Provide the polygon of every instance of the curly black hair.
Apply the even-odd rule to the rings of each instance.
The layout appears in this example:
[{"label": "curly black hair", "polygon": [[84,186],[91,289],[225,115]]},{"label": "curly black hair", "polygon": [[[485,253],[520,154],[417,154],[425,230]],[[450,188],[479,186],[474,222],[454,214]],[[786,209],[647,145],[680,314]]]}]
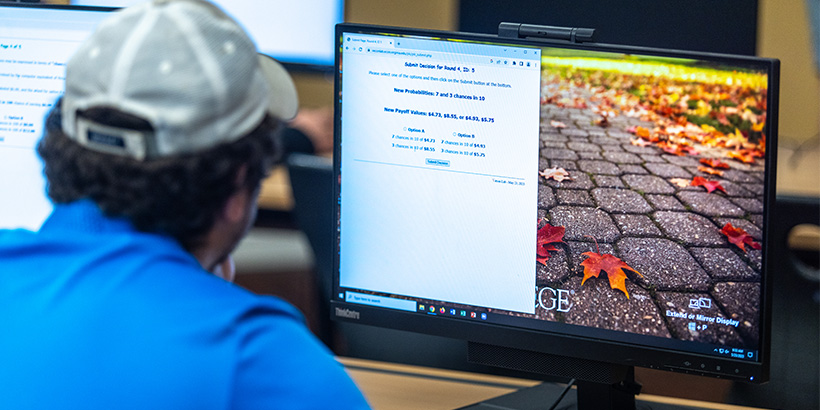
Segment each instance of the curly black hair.
[{"label": "curly black hair", "polygon": [[[97,152],[83,147],[64,134],[61,125],[61,104],[59,100],[47,117],[45,124],[46,131],[37,148],[44,164],[48,195],[55,204],[67,203],[86,198],[95,202],[107,216],[128,218],[139,231],[163,233],[172,236],[189,252],[201,245],[201,241],[213,225],[216,217],[231,194],[242,188],[255,192],[278,157],[278,150],[274,137],[281,127],[280,122],[268,115],[255,130],[233,142],[225,143],[201,152],[145,161]],[[147,122],[112,109],[100,108],[79,114],[102,124],[140,130],[152,130]],[[243,185],[237,185],[238,172],[244,166],[248,167]]]}]

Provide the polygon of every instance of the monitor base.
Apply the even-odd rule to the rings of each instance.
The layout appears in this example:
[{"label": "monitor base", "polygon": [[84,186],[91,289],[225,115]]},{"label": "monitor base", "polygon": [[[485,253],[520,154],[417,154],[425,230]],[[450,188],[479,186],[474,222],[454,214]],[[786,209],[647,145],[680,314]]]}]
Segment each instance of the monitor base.
[{"label": "monitor base", "polygon": [[[543,383],[539,385],[523,389],[464,407],[457,410],[547,410],[560,395],[564,386],[552,383]],[[696,407],[653,402],[637,399],[632,395],[632,406],[627,408],[639,410],[689,410],[704,409],[701,407]],[[567,410],[584,409],[579,406],[577,389],[572,389],[554,409],[559,410]],[[597,409],[602,409],[607,407],[591,407]],[[624,407],[609,407],[615,409]],[[584,387],[582,383],[582,396]]]}]

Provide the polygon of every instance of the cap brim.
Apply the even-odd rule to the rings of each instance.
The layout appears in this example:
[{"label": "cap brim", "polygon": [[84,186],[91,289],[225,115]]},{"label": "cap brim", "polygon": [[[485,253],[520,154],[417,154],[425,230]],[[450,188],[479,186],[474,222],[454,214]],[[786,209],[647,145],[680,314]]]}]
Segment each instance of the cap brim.
[{"label": "cap brim", "polygon": [[287,121],[295,117],[298,110],[298,96],[295,86],[291,77],[283,66],[267,55],[258,54],[261,70],[269,86],[269,105],[268,110],[271,115],[281,120]]}]

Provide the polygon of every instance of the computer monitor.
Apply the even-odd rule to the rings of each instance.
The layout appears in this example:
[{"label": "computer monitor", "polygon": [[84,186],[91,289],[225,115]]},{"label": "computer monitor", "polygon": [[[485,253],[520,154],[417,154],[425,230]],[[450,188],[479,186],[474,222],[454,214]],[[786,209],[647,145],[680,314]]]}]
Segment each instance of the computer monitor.
[{"label": "computer monitor", "polygon": [[[304,0],[287,2],[281,1],[230,0],[211,0],[240,22],[248,32],[260,51],[285,64],[289,69],[316,70],[326,71],[332,69],[334,60],[333,26],[343,21],[344,0]],[[72,0],[70,4],[81,5],[125,7],[141,2],[145,0]]]},{"label": "computer monitor", "polygon": [[45,183],[41,162],[35,151],[36,145],[42,135],[45,116],[64,89],[65,63],[78,46],[109,13],[110,8],[76,8],[65,6],[30,5],[18,3],[0,3],[0,176],[0,198],[0,228],[22,228],[37,230],[53,208],[45,193]]},{"label": "computer monitor", "polygon": [[582,43],[584,31],[536,30],[530,32],[557,32],[567,39],[520,38],[344,24],[336,26],[337,52],[334,174],[338,236],[331,310],[333,319],[467,340],[471,361],[518,370],[578,378],[578,402],[591,399],[596,388],[622,382],[636,366],[757,383],[767,381],[769,364],[770,284],[767,223],[774,193],[779,61],[761,58]]}]

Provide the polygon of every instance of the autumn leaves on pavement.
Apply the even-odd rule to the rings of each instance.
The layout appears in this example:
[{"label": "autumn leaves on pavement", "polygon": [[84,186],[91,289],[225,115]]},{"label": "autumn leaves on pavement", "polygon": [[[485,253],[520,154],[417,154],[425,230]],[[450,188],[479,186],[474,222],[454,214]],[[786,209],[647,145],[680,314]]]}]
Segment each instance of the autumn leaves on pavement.
[{"label": "autumn leaves on pavement", "polygon": [[[610,119],[622,114],[656,124],[653,129],[639,126],[629,127],[626,131],[634,135],[631,144],[642,147],[655,147],[666,154],[678,156],[700,155],[697,146],[726,149],[726,159],[749,164],[765,155],[766,92],[759,79],[752,74],[739,80],[724,78],[703,83],[671,78],[661,78],[567,67],[552,73],[545,72],[549,82],[564,84],[568,87],[582,87],[591,91],[594,104],[591,108],[600,117],[592,122],[605,129],[611,125]],[[590,278],[606,272],[611,288],[619,290],[629,297],[625,284],[627,270],[643,276],[612,253],[584,252],[586,259],[579,264],[584,268],[582,285]],[[691,180],[683,178],[670,178],[669,182],[680,187],[703,187],[711,196],[727,192],[718,179],[709,179],[722,176],[732,166],[718,158],[700,158],[698,170],[705,176],[694,176]],[[548,221],[539,220],[537,239],[537,263],[545,265],[552,251],[557,251],[556,243],[563,243],[564,226],[552,226]],[[756,249],[762,248],[746,231],[727,222],[719,232],[733,245],[746,252],[746,246]],[[584,97],[560,98],[556,95],[542,95],[542,104],[550,104],[562,107],[585,109],[590,108]],[[552,179],[559,182],[572,179],[572,175],[563,168],[553,167],[539,171],[539,175],[546,180]],[[550,127],[557,129],[567,128],[563,121],[551,120]],[[712,76],[737,74],[716,72]]]}]

